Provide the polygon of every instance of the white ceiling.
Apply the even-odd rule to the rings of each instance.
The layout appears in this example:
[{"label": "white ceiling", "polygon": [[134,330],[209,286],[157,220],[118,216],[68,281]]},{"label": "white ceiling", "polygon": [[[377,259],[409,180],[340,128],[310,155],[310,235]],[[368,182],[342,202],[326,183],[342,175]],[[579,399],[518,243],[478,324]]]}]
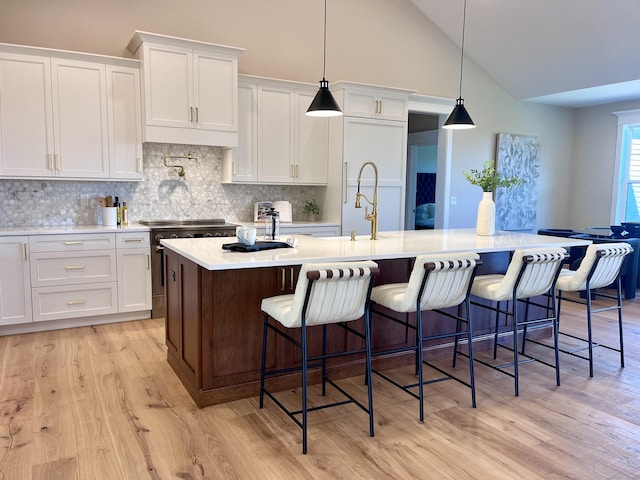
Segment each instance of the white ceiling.
[{"label": "white ceiling", "polygon": [[[640,0],[467,0],[465,39],[465,53],[516,99],[574,107],[587,106],[640,97]],[[464,0],[411,0],[427,17],[459,46],[461,41]]]}]

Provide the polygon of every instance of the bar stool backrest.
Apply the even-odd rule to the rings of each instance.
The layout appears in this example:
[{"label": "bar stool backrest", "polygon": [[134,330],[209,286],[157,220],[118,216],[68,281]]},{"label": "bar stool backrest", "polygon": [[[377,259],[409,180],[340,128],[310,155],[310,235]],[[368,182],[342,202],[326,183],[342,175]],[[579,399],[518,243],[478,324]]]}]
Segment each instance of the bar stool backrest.
[{"label": "bar stool backrest", "polygon": [[371,276],[378,272],[377,265],[374,261],[363,261],[361,262],[345,262],[310,264],[303,264],[298,277],[291,310],[283,317],[281,322],[285,327],[292,328],[301,327],[304,313],[306,326],[350,321],[355,320],[363,316],[370,292]]},{"label": "bar stool backrest", "polygon": [[584,257],[575,273],[570,281],[563,285],[563,289],[574,291],[578,291],[586,289],[586,283],[589,279],[589,288],[594,289],[601,288],[611,284],[615,281],[619,274],[625,258],[629,254],[633,252],[633,248],[627,243],[623,242],[613,243],[591,244],[587,249]]},{"label": "bar stool backrest", "polygon": [[567,251],[561,247],[552,247],[548,248],[519,249],[514,252],[510,263],[502,282],[497,287],[500,291],[495,294],[502,299],[511,299],[514,289],[517,285],[516,295],[517,299],[532,297],[546,293],[554,284],[562,264],[567,257]]},{"label": "bar stool backrest", "polygon": [[407,287],[405,296],[398,311],[414,311],[422,283],[426,274],[426,281],[420,303],[421,310],[433,310],[458,305],[464,301],[468,293],[470,282],[473,277],[476,265],[479,260],[479,255],[474,252],[466,252],[458,254],[441,254],[421,255],[416,257],[414,265]]}]

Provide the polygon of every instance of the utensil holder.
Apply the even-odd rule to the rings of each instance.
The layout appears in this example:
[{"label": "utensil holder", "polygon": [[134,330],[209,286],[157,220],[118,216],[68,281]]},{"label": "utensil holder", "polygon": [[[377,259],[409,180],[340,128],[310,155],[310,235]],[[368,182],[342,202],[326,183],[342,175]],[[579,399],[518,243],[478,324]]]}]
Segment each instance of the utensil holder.
[{"label": "utensil holder", "polygon": [[102,211],[102,224],[105,226],[117,226],[117,207],[101,207]]}]

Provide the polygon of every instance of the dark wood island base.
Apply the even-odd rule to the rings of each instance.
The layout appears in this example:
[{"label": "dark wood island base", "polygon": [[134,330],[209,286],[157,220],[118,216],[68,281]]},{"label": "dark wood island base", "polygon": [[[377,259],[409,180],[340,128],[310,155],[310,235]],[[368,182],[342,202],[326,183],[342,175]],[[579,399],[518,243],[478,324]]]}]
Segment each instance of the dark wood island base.
[{"label": "dark wood island base", "polygon": [[[199,408],[259,395],[259,386],[262,340],[262,313],[260,309],[261,299],[275,295],[293,293],[300,265],[220,270],[209,270],[169,249],[165,249],[165,274],[167,294],[166,334],[167,360]],[[372,344],[373,352],[413,344],[412,331],[391,322],[377,322],[374,316],[372,328]],[[271,336],[268,350],[267,367],[285,368],[299,366],[299,353],[280,339]],[[376,284],[407,281],[412,264],[412,258],[376,260],[380,267],[380,274],[376,279]],[[335,357],[329,364],[330,377],[335,379],[363,375],[365,358]],[[329,325],[328,351],[338,353],[360,341],[340,328]],[[414,356],[411,351],[400,354],[375,357],[374,368],[381,370],[413,364]],[[504,270],[509,260],[509,252],[483,254],[482,273]],[[484,309],[474,309],[473,326],[476,333],[489,332],[494,318]],[[291,373],[269,381],[273,390],[293,388],[300,386],[299,374]],[[310,356],[321,352],[321,327],[313,327],[309,334]],[[430,359],[452,354],[450,344],[428,346]],[[442,326],[430,311],[423,315],[425,332],[435,332]],[[310,372],[310,381],[317,383],[321,380],[319,371]],[[489,342],[485,345],[473,343],[476,349],[488,348]],[[361,319],[356,327],[362,329]]]}]

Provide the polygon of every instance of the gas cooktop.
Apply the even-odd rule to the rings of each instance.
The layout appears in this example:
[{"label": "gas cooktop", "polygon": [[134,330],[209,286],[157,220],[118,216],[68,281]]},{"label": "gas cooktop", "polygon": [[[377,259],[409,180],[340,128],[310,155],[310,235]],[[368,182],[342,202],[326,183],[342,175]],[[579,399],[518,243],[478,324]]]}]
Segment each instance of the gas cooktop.
[{"label": "gas cooktop", "polygon": [[187,220],[143,220],[138,223],[153,228],[186,228],[229,227],[235,227],[235,224],[228,223],[223,219],[191,219]]}]

